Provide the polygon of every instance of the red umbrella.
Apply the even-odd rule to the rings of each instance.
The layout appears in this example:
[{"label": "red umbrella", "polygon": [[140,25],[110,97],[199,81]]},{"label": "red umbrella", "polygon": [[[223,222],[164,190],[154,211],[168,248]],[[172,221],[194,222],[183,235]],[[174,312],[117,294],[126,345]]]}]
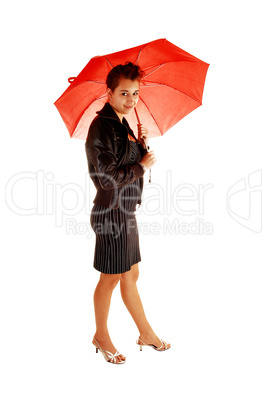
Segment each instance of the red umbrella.
[{"label": "red umbrella", "polygon": [[132,48],[103,56],[97,56],[91,59],[77,77],[69,79],[70,85],[55,104],[69,132],[70,136],[75,138],[86,139],[90,123],[107,100],[105,80],[108,73],[113,67],[119,64],[124,64],[128,61],[138,64],[145,73],[140,85],[139,98],[136,113],[127,116],[127,120],[134,131],[140,121],[149,131],[149,138],[162,135],[182,118],[201,105],[205,80],[209,65],[181,49],[165,39],[160,39]]}]

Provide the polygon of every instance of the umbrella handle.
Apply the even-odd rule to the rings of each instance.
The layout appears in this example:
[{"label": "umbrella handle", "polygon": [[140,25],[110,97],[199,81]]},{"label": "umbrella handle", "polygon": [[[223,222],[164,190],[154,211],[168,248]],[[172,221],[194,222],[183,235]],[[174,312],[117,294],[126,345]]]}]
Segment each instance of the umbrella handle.
[{"label": "umbrella handle", "polygon": [[[151,167],[149,170],[149,183],[151,183]],[[147,145],[147,152],[150,148],[149,145],[148,147]]]}]

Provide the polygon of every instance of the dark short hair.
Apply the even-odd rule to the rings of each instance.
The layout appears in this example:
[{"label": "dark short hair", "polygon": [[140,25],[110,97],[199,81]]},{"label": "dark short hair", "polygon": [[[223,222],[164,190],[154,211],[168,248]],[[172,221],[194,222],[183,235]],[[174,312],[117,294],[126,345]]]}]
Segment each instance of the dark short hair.
[{"label": "dark short hair", "polygon": [[140,81],[143,77],[144,73],[138,65],[134,64],[131,62],[127,62],[123,65],[121,64],[116,66],[111,69],[107,76],[106,81],[107,88],[111,89],[112,93],[119,86],[119,82],[121,78],[125,78],[129,79],[133,81],[136,80]]}]

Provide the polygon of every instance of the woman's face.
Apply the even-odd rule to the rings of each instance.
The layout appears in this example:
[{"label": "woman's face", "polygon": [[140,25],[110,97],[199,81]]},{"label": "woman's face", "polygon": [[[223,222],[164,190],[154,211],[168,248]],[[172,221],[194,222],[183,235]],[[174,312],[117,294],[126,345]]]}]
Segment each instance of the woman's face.
[{"label": "woman's face", "polygon": [[131,113],[133,109],[136,105],[138,101],[139,97],[139,88],[140,84],[138,80],[133,81],[125,78],[121,78],[118,86],[113,92],[108,88],[107,92],[110,104],[113,108],[120,119],[122,121],[123,116]]}]

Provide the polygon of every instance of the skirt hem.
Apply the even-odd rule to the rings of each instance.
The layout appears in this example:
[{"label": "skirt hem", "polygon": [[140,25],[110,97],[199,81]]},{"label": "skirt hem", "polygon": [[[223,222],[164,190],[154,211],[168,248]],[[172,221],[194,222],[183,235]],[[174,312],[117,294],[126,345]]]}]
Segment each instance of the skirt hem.
[{"label": "skirt hem", "polygon": [[93,267],[93,268],[99,272],[106,274],[122,274],[130,271],[132,266],[142,261],[140,260],[142,259],[138,259],[136,262],[132,263],[132,265],[128,268],[126,268],[122,270],[118,270],[118,272],[114,273],[107,272],[100,268],[95,266],[94,264]]}]

